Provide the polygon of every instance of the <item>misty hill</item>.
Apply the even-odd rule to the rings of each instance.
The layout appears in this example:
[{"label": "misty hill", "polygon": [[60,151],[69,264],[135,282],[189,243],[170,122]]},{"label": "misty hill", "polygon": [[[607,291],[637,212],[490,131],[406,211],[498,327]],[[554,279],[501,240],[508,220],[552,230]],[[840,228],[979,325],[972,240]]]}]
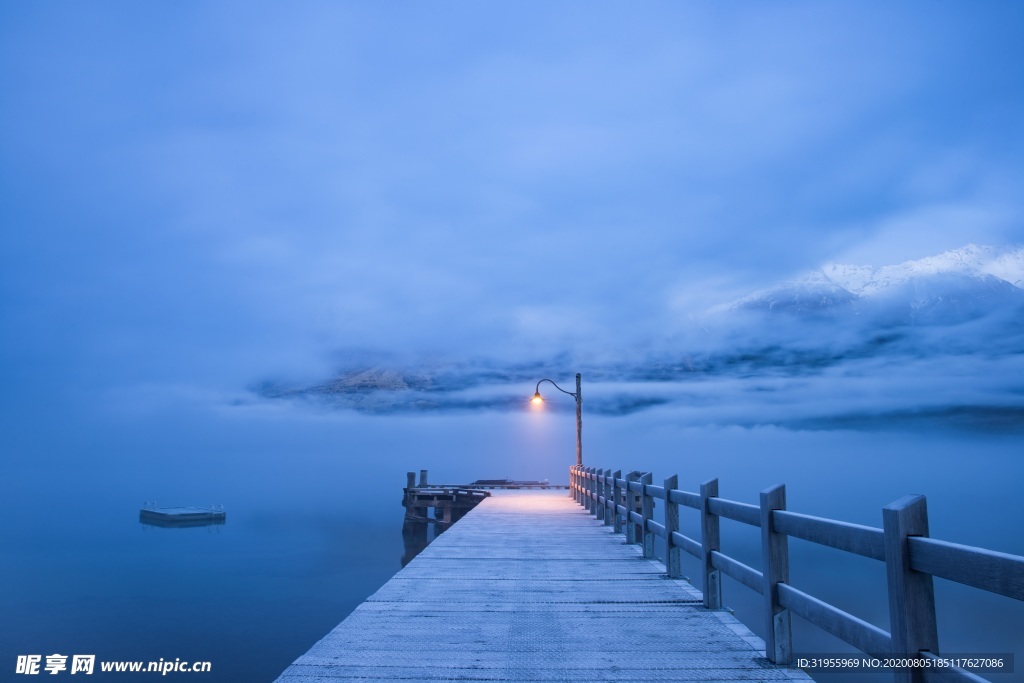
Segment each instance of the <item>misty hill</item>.
[{"label": "misty hill", "polygon": [[885,325],[904,324],[955,323],[1024,305],[1024,247],[1001,248],[972,245],[930,257],[881,267],[832,263],[795,279],[782,282],[711,311],[716,314],[740,311],[752,311],[803,316],[860,317]]},{"label": "misty hill", "polygon": [[[1024,429],[1024,248],[968,247],[888,267],[832,264],[712,310],[686,327],[688,332],[652,342],[643,350],[633,348],[594,355],[580,348],[522,361],[489,357],[409,359],[352,356],[334,375],[315,382],[263,381],[253,391],[264,399],[309,401],[322,406],[375,414],[472,410],[525,411],[535,382],[545,377],[570,382],[573,372],[583,372],[586,414],[622,415],[661,406],[682,409],[680,419],[702,424],[754,425],[765,424],[805,428],[826,428],[928,423],[983,429]],[[558,396],[544,409],[572,412],[572,399]]]}]

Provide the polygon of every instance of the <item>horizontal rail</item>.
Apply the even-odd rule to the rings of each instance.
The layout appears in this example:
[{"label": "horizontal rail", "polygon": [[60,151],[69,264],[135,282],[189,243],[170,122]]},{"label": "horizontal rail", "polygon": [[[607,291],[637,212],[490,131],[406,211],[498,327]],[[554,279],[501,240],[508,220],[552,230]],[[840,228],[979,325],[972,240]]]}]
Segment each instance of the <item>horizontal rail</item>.
[{"label": "horizontal rail", "polygon": [[778,588],[780,604],[813,624],[852,645],[863,652],[874,655],[889,654],[891,650],[891,638],[889,633],[877,627],[789,585],[779,583]]},{"label": "horizontal rail", "polygon": [[715,497],[708,499],[708,505],[709,511],[713,514],[753,526],[760,527],[760,508],[756,506]]},{"label": "horizontal rail", "polygon": [[662,538],[667,538],[667,534],[665,526],[651,519],[647,519],[647,527],[649,531],[658,536]]},{"label": "horizontal rail", "polygon": [[911,569],[1024,601],[1024,557],[922,537],[909,537],[908,542]]},{"label": "horizontal rail", "polygon": [[629,520],[637,524],[643,524],[644,519],[642,515],[632,510],[629,514]]},{"label": "horizontal rail", "polygon": [[701,509],[701,499],[699,494],[674,489],[669,492],[669,502],[679,504],[694,509]]},{"label": "horizontal rail", "polygon": [[702,558],[702,547],[700,543],[678,532],[672,532],[672,539],[673,545],[681,548],[686,552],[694,557],[698,558]]},{"label": "horizontal rail", "polygon": [[628,488],[628,490],[633,492],[642,493],[644,484],[638,481],[628,481],[625,488]]},{"label": "horizontal rail", "polygon": [[759,594],[763,594],[763,577],[762,573],[717,551],[711,551],[711,565]]},{"label": "horizontal rail", "polygon": [[836,521],[818,517],[776,509],[772,514],[773,531],[877,560],[885,561],[883,533],[881,529]]},{"label": "horizontal rail", "polygon": [[654,498],[664,500],[665,498],[665,490],[663,486],[659,486],[650,484],[645,485],[645,491],[646,495]]}]

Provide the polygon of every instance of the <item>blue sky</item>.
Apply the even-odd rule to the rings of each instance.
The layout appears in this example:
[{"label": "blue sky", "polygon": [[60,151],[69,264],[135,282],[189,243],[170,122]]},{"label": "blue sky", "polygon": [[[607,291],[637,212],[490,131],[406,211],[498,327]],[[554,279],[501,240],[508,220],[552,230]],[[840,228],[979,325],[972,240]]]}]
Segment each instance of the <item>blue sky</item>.
[{"label": "blue sky", "polygon": [[60,3],[4,3],[0,9],[0,295],[4,366],[14,378],[28,379],[45,368],[82,381],[197,379],[240,385],[273,371],[319,373],[333,350],[357,348],[462,355],[542,354],[595,340],[621,352],[685,323],[688,312],[832,259],[883,265],[967,244],[1024,242],[1024,47],[1019,38],[1024,11],[1005,3],[622,3]]}]

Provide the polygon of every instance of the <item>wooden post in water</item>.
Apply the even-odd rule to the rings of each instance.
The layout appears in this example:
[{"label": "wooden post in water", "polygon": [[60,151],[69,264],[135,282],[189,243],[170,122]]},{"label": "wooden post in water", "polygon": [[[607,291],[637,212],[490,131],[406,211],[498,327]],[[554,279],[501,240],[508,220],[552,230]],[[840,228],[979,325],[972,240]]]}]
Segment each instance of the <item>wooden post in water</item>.
[{"label": "wooden post in water", "polygon": [[613,500],[612,512],[613,528],[614,533],[622,533],[622,528],[621,518],[616,507],[620,504],[624,504],[623,500],[622,489],[619,483],[622,477],[622,470],[618,470],[613,473],[613,485],[612,483],[613,492],[612,496]]},{"label": "wooden post in water", "polygon": [[612,518],[614,514],[614,509],[615,501],[612,492],[612,469],[604,469],[604,481],[603,494],[605,499],[604,512],[604,517],[603,521],[605,526],[610,526],[612,523]]},{"label": "wooden post in water", "polygon": [[719,571],[712,566],[712,552],[720,550],[720,521],[717,515],[713,514],[709,508],[709,500],[719,495],[718,479],[714,478],[700,485],[701,506],[703,599],[705,607],[709,609],[721,609],[722,605],[721,586],[721,579]]},{"label": "wooden post in water", "polygon": [[773,510],[786,510],[785,485],[777,485],[760,493],[760,518],[763,576],[763,586],[762,591],[764,602],[766,658],[777,664],[789,664],[792,659],[792,640],[790,611],[780,605],[778,585],[789,581],[788,535],[776,533],[773,527],[772,516]]},{"label": "wooden post in water", "polygon": [[[914,657],[922,650],[938,655],[938,643],[932,575],[911,570],[907,537],[912,536],[928,537],[929,533],[926,500],[922,495],[906,496],[883,508],[883,531],[888,588],[891,635],[891,653],[895,658]],[[920,683],[923,679],[922,668],[894,670],[894,680],[898,683]]]},{"label": "wooden post in water", "polygon": [[[418,488],[426,488],[428,479],[428,471],[425,469],[420,469]],[[428,507],[423,506],[413,508],[415,512],[416,516],[426,519],[428,516]]]},{"label": "wooden post in water", "polygon": [[653,519],[654,501],[653,497],[649,493],[647,487],[652,484],[653,474],[649,472],[641,476],[641,483],[643,487],[641,495],[641,514],[643,521],[641,525],[641,530],[643,541],[642,549],[644,558],[651,559],[655,559],[655,535],[653,531],[649,526],[649,522]]},{"label": "wooden post in water", "polygon": [[406,512],[402,531],[407,543],[416,548],[411,554],[410,559],[427,544],[428,526],[425,520],[427,513],[427,509],[416,505],[415,481],[415,472],[407,472],[407,484],[404,494],[403,504]]},{"label": "wooden post in water", "polygon": [[664,480],[665,498],[665,512],[666,546],[665,566],[668,577],[674,579],[682,577],[680,548],[675,545],[672,534],[679,531],[679,504],[671,502],[671,491],[678,487],[678,475],[674,475]]}]

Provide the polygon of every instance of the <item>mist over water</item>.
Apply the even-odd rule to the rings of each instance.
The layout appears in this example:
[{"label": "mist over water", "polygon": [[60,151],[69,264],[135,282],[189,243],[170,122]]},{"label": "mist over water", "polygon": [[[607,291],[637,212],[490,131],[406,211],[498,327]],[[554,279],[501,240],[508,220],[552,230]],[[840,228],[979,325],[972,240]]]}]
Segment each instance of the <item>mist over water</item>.
[{"label": "mist over water", "polygon": [[[244,405],[198,406],[193,402],[167,400],[159,408],[129,413],[103,406],[69,401],[38,421],[40,406],[22,405],[24,419],[11,421],[4,478],[14,483],[0,506],[8,522],[0,533],[5,548],[0,595],[6,615],[0,657],[31,653],[94,653],[104,659],[184,659],[212,661],[218,680],[270,680],[399,569],[402,552],[400,497],[405,472],[427,468],[434,483],[457,483],[504,476],[565,482],[574,449],[571,411],[479,411],[432,414],[368,415],[270,400]],[[759,490],[785,482],[791,510],[874,526],[881,525],[881,507],[907,493],[927,494],[933,537],[1024,554],[1023,503],[1016,488],[1024,471],[1019,455],[1019,437],[948,431],[795,431],[777,427],[689,426],[682,408],[663,406],[624,416],[584,415],[584,458],[592,466],[653,471],[656,480],[678,472],[682,488],[696,491],[702,481],[717,476],[723,497],[755,503]],[[791,550],[793,585],[886,628],[884,566],[793,541]],[[949,652],[1019,651],[1021,606],[937,582],[941,646]],[[229,513],[225,526],[184,529],[148,528],[137,521],[144,499],[167,505],[223,504]],[[759,563],[757,535],[728,521],[723,522],[723,550],[756,567]],[[758,600],[746,589],[727,580],[724,600],[757,633],[760,629]],[[844,651],[843,645],[798,621],[795,630],[798,651]],[[696,517],[683,511],[684,532],[696,533]]]}]

